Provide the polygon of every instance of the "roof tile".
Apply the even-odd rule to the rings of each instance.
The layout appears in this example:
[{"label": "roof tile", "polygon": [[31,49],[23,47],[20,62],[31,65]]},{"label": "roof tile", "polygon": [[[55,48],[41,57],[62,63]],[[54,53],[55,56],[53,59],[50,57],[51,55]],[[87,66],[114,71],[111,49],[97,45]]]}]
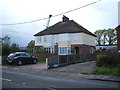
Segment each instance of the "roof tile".
[{"label": "roof tile", "polygon": [[64,21],[60,22],[59,22],[50,27],[49,27],[46,29],[34,35],[35,36],[49,35],[57,34],[68,33],[85,33],[93,36],[96,37],[95,35],[80,25],[74,21],[72,20],[68,20],[70,21],[62,22]]}]

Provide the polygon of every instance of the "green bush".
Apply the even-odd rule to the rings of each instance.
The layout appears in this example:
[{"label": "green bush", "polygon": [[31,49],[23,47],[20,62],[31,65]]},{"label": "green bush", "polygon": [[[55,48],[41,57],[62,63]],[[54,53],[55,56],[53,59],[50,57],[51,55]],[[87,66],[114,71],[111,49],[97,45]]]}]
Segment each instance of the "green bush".
[{"label": "green bush", "polygon": [[12,44],[12,46],[10,46],[6,44],[2,44],[2,56],[7,55],[11,54],[9,53],[20,51],[20,50],[17,44]]},{"label": "green bush", "polygon": [[3,44],[2,47],[2,56],[10,54],[10,46],[9,45]]},{"label": "green bush", "polygon": [[98,54],[96,57],[96,65],[99,66],[107,65],[111,65],[116,66],[114,65],[120,64],[120,58],[119,54],[115,53],[114,54],[108,53],[107,54],[105,53],[101,54]]},{"label": "green bush", "polygon": [[99,54],[101,55],[97,55],[97,60],[100,66],[105,65],[103,64],[108,64],[110,57],[105,54]]},{"label": "green bush", "polygon": [[37,54],[47,54],[49,52],[45,52],[47,51],[43,48],[39,48],[35,50]]},{"label": "green bush", "polygon": [[93,70],[93,74],[109,75],[118,75],[116,76],[120,75],[120,53],[114,53],[106,51],[101,51],[103,52],[98,52],[96,55],[96,66],[99,66],[97,67],[96,67],[94,71]]}]

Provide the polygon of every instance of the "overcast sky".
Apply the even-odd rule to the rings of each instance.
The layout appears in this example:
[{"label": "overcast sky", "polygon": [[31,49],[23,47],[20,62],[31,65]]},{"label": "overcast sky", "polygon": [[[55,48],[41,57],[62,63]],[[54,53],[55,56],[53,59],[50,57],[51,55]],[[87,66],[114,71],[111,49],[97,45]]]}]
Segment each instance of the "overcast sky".
[{"label": "overcast sky", "polygon": [[[49,14],[52,14],[53,16],[57,14],[71,10],[85,5],[93,2],[98,0],[0,0],[0,24],[5,24],[16,23],[34,20],[44,18],[49,16]],[[101,0],[101,1],[95,4],[72,12],[65,14],[71,20],[73,20],[81,25],[93,33],[94,32],[97,30],[103,29],[114,28],[118,25],[118,1],[120,0]],[[27,46],[28,42],[35,39],[33,35],[45,29],[46,28],[47,20],[46,18],[46,20],[42,20],[37,22],[27,24],[15,25],[8,25],[10,26],[4,25],[0,26],[0,30],[2,30],[2,37],[4,37],[6,35],[10,36],[11,40],[11,43],[16,43],[20,45],[18,46]],[[62,20],[62,15],[60,16],[51,18],[50,25],[50,26]],[[1,33],[0,35],[1,37]]]}]

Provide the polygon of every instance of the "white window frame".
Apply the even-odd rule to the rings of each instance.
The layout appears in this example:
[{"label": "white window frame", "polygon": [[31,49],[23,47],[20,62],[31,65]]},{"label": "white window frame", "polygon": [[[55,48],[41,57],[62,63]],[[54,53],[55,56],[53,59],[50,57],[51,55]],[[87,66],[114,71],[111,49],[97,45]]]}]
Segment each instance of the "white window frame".
[{"label": "white window frame", "polygon": [[69,47],[59,47],[58,50],[59,55],[70,55],[71,53],[71,48]]},{"label": "white window frame", "polygon": [[66,34],[59,34],[59,41],[70,41],[70,34],[68,33],[64,33]]}]

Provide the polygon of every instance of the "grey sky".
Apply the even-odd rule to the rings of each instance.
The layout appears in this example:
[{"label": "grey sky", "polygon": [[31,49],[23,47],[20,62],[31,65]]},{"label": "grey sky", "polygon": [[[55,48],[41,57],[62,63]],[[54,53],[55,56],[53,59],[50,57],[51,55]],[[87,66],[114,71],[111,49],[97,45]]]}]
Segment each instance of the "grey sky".
[{"label": "grey sky", "polygon": [[[50,16],[48,15],[50,14],[54,15],[77,8],[81,6],[83,6],[92,2],[96,1],[98,0],[0,0],[0,24],[3,23],[17,23],[27,21],[29,21],[46,17]],[[101,0],[101,1],[93,5],[74,11],[70,13],[65,14],[70,20],[74,20],[75,21],[87,29],[92,32],[94,32],[97,30],[103,29],[114,28],[118,25],[118,1],[120,0]],[[2,29],[2,34],[3,36],[8,35],[11,37],[11,43],[16,43],[20,45],[21,46],[26,46],[27,44],[30,40],[34,40],[34,34],[45,29],[47,22],[47,20],[43,20],[38,22],[33,23],[9,26],[0,26],[0,29]],[[57,17],[51,18],[50,25],[50,26],[62,20],[62,15]]]}]

